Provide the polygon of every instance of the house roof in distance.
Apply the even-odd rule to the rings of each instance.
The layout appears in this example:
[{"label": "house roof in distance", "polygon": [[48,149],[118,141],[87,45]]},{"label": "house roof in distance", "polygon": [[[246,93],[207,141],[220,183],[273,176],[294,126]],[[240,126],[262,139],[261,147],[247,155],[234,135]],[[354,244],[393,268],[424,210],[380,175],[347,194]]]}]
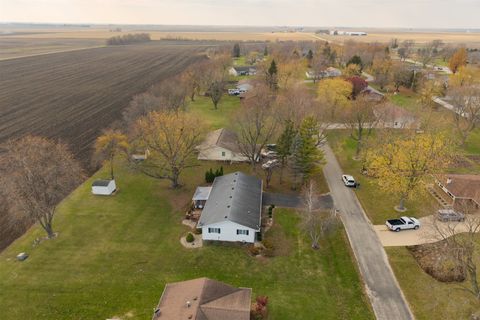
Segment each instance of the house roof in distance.
[{"label": "house roof in distance", "polygon": [[107,187],[110,183],[113,180],[95,180],[92,184],[92,186]]},{"label": "house roof in distance", "polygon": [[251,70],[256,70],[256,66],[233,66],[233,70],[234,69],[238,72],[247,72]]},{"label": "house roof in distance", "polygon": [[200,149],[204,149],[213,147],[217,146],[231,151],[237,153],[241,152],[238,142],[238,138],[236,133],[232,131],[222,128],[216,130],[209,133],[203,143],[199,147]]},{"label": "house roof in distance", "polygon": [[199,278],[186,281],[167,284],[165,288],[158,304],[157,310],[153,316],[152,320],[160,320],[164,319],[173,320],[222,320],[226,319],[233,320],[250,320],[251,289],[247,288],[237,288],[218,281],[205,278]]},{"label": "house roof in distance", "polygon": [[250,176],[240,172],[229,174],[215,178],[209,198],[202,213],[198,224],[200,227],[218,223],[225,221],[230,221],[257,230],[260,228],[260,223],[262,199],[262,181],[256,177]]}]

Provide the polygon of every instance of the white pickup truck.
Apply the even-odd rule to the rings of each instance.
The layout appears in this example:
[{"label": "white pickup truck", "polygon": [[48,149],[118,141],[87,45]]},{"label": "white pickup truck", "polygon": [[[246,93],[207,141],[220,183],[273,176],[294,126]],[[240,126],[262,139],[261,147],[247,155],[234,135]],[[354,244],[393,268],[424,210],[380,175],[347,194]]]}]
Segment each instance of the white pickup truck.
[{"label": "white pickup truck", "polygon": [[405,216],[398,219],[391,219],[386,221],[386,225],[389,229],[393,231],[398,232],[402,230],[413,229],[417,230],[420,226],[420,222],[418,219],[411,217],[407,217]]}]

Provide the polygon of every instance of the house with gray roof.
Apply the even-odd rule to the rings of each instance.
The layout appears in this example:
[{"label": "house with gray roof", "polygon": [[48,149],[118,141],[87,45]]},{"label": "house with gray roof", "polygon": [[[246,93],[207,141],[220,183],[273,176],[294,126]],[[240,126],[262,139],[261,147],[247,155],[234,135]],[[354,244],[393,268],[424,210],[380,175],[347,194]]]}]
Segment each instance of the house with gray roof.
[{"label": "house with gray roof", "polygon": [[239,172],[235,172],[227,175],[216,177],[213,184],[207,201],[200,217],[197,228],[202,229],[202,240],[221,241],[242,242],[255,243],[256,235],[260,230],[261,222],[262,198],[262,180],[252,176]]},{"label": "house with gray roof", "polygon": [[246,76],[255,75],[257,70],[256,66],[234,66],[229,69],[229,74],[235,76]]}]

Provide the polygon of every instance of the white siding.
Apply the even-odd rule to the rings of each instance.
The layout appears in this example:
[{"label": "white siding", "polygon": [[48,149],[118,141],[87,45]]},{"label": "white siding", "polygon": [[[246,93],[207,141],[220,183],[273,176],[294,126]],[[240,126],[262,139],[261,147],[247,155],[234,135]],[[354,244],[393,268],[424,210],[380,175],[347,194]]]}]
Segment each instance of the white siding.
[{"label": "white siding", "polygon": [[99,195],[110,195],[115,191],[116,187],[115,180],[111,180],[109,184],[106,186],[92,186],[92,194]]},{"label": "white siding", "polygon": [[[243,242],[254,243],[256,230],[246,227],[230,221],[222,222],[205,226],[202,227],[202,239],[205,240],[224,241],[239,242]],[[237,235],[237,229],[244,230],[248,230],[249,235]],[[220,234],[216,233],[209,233],[208,230],[210,228],[220,228]]]}]

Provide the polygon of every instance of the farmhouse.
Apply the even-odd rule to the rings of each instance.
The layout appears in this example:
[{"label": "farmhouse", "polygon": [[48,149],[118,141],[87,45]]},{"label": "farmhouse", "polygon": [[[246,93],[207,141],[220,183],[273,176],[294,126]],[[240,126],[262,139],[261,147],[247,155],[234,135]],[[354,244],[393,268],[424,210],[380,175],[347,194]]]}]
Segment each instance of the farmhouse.
[{"label": "farmhouse", "polygon": [[374,110],[375,117],[383,124],[387,127],[400,128],[411,128],[415,126],[416,120],[415,115],[404,108],[388,103],[387,104],[378,108]]},{"label": "farmhouse", "polygon": [[229,74],[235,76],[244,76],[255,75],[257,70],[256,66],[234,66],[229,69]]},{"label": "farmhouse", "polygon": [[92,194],[97,195],[110,195],[114,193],[116,189],[116,187],[115,180],[97,180],[93,182],[92,187]]},{"label": "farmhouse", "polygon": [[202,240],[242,242],[254,243],[256,238],[256,233],[260,231],[261,221],[262,195],[262,180],[255,177],[246,175],[240,172],[237,172],[223,176],[216,177],[212,186],[212,189],[199,220],[197,227],[202,229]]},{"label": "farmhouse", "polygon": [[248,161],[248,158],[242,154],[238,142],[238,136],[233,132],[224,128],[222,128],[209,133],[203,143],[197,147],[198,153],[199,151],[198,158],[200,160],[220,161],[239,162]]},{"label": "farmhouse", "polygon": [[472,205],[476,209],[480,209],[480,175],[466,174],[445,174],[435,176],[435,182],[445,194],[446,198],[450,200],[449,204],[460,209],[466,205]]},{"label": "farmhouse", "polygon": [[218,281],[206,278],[199,278],[191,280],[167,284],[165,287],[159,302],[151,320],[185,320],[189,319],[194,320],[250,320],[251,298],[252,289],[248,288],[237,288]]}]

